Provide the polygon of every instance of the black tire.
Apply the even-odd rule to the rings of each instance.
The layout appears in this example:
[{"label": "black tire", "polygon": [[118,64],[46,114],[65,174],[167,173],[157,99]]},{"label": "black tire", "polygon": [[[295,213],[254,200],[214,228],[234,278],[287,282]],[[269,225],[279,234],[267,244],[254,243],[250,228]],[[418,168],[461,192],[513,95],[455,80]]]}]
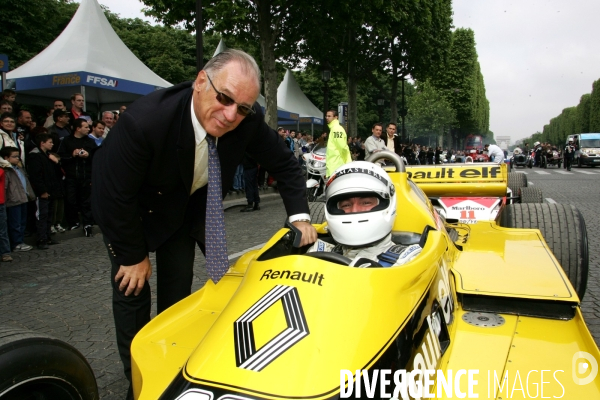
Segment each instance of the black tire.
[{"label": "black tire", "polygon": [[558,168],[559,170],[562,166],[562,161],[558,161]]},{"label": "black tire", "polygon": [[534,228],[539,230],[565,272],[581,300],[584,296],[586,290],[589,270],[589,259],[587,233],[584,219],[580,212],[572,205],[542,203],[543,204],[509,204],[504,207],[500,217],[500,226],[512,228]]},{"label": "black tire", "polygon": [[513,196],[517,196],[519,193],[519,188],[523,187],[527,187],[527,178],[525,174],[516,172],[508,173],[508,187],[512,190]]},{"label": "black tire", "polygon": [[0,326],[0,399],[4,400],[21,399],[84,400],[95,400],[99,399],[97,386],[92,369],[81,353],[71,346],[59,340],[46,335],[8,326]]},{"label": "black tire", "polygon": [[542,192],[540,189],[532,187],[523,187],[519,189],[520,203],[543,203],[543,197]]},{"label": "black tire", "polygon": [[314,202],[316,198],[316,189],[314,188],[308,188],[307,191],[307,201],[310,202]]},{"label": "black tire", "polygon": [[325,203],[323,202],[309,202],[309,206],[311,221],[312,224],[320,224],[324,222],[325,222],[325,207],[324,209]]}]

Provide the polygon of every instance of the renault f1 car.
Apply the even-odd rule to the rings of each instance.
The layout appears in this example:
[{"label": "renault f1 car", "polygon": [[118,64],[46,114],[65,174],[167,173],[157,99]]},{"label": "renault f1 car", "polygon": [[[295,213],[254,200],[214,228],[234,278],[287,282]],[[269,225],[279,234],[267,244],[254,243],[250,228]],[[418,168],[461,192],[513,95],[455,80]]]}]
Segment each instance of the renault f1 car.
[{"label": "renault f1 car", "polygon": [[[439,195],[507,198],[508,174],[505,165],[489,164],[468,165],[455,170],[431,169],[431,175],[440,174],[431,184],[395,159],[397,172],[389,173],[397,192],[397,214],[393,229],[393,240],[401,244],[419,243],[424,248],[416,259],[399,267],[349,268],[349,260],[335,253],[305,253],[305,249],[295,247],[299,235],[290,226],[280,230],[262,248],[243,255],[217,285],[210,281],[200,290],[159,315],[136,336],[132,345],[134,391],[137,399],[335,399],[343,397],[380,398],[386,379],[375,380],[378,371],[405,371],[425,383],[426,370],[442,371],[432,385],[431,394],[450,376],[459,392],[471,391],[481,398],[516,398],[524,398],[543,387],[544,395],[575,399],[600,398],[600,382],[591,376],[597,372],[597,363],[586,369],[600,354],[584,322],[579,303],[585,292],[588,264],[588,249],[584,220],[574,207],[555,204],[504,204],[495,219],[466,222],[447,222],[429,199]],[[475,386],[451,373],[464,370],[477,375]],[[314,221],[321,238],[328,238],[326,221]],[[418,398],[400,389],[399,398]],[[442,398],[453,396],[442,390]]]},{"label": "renault f1 car", "polygon": [[[308,253],[298,246],[299,234],[290,224],[277,232],[262,248],[242,255],[217,285],[209,280],[203,288],[157,316],[138,333],[132,344],[132,369],[135,399],[203,400],[383,398],[419,399],[427,396],[418,387],[440,398],[520,399],[538,397],[573,399],[600,399],[600,380],[596,378],[600,353],[583,319],[579,303],[585,294],[589,258],[585,224],[579,211],[568,205],[535,203],[529,204],[511,203],[506,165],[482,164],[422,169],[405,167],[400,159],[393,159],[397,170],[389,174],[396,191],[397,209],[392,234],[395,243],[406,245],[418,243],[423,249],[416,259],[397,267],[352,268],[347,258],[335,253]],[[495,216],[465,221],[447,219],[431,199],[459,197],[472,198],[498,198],[501,205]],[[327,222],[322,219],[324,203],[314,203],[314,223],[321,239],[328,240]],[[348,229],[361,229],[359,221]]]}]

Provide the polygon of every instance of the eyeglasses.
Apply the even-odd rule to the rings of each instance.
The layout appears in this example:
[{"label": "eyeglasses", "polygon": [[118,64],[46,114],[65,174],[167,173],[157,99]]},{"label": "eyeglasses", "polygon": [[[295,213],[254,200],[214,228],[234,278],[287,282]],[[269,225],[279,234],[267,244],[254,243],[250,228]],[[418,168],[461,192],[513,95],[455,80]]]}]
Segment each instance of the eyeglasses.
[{"label": "eyeglasses", "polygon": [[229,106],[233,104],[237,104],[237,113],[242,116],[246,116],[256,113],[252,108],[245,105],[239,104],[237,103],[231,98],[225,94],[217,90],[207,73],[206,75],[212,87],[217,94],[216,98],[219,103],[225,106]]}]

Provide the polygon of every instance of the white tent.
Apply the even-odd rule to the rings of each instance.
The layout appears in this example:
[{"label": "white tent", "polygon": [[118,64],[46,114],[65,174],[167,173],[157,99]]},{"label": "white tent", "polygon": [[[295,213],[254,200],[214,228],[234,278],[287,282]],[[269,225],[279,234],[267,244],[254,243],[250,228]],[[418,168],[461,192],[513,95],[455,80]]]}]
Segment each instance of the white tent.
[{"label": "white tent", "polygon": [[25,64],[7,74],[7,84],[18,92],[20,101],[47,105],[51,104],[46,98],[57,98],[68,99],[73,93],[82,92],[88,105],[95,104],[98,109],[113,109],[124,103],[129,103],[141,96],[158,89],[173,86],[145,66],[125,45],[112,28],[96,0],[82,0],[77,12],[62,33],[44,50]]},{"label": "white tent", "polygon": [[277,102],[282,108],[292,110],[297,113],[302,117],[307,117],[322,118],[323,112],[316,107],[304,94],[301,89],[290,70],[287,70],[283,80],[279,86],[277,92]]},{"label": "white tent", "polygon": [[278,105],[286,109],[293,110],[300,115],[298,122],[298,128],[302,125],[310,125],[311,132],[314,134],[315,125],[323,125],[323,112],[316,107],[306,96],[301,89],[290,70],[287,70],[283,80],[279,86],[277,92],[277,101]]}]

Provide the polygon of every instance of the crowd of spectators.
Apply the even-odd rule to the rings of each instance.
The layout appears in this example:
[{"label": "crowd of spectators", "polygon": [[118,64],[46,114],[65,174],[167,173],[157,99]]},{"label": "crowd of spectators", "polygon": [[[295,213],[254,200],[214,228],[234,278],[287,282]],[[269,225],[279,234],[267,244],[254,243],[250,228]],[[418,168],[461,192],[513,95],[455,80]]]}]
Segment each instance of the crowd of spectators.
[{"label": "crowd of spectators", "polygon": [[91,211],[91,173],[93,156],[126,107],[122,106],[118,112],[104,111],[100,120],[93,120],[91,115],[84,110],[85,100],[81,93],[74,93],[70,99],[70,108],[66,108],[64,100],[55,100],[45,116],[37,120],[31,111],[21,107],[16,101],[16,92],[9,89],[3,91],[0,103],[0,251],[2,261],[12,261],[11,252],[29,251],[34,247],[24,243],[24,238],[36,232],[36,248],[44,250],[59,242],[52,235],[81,228],[86,237],[92,237],[94,223]]}]

